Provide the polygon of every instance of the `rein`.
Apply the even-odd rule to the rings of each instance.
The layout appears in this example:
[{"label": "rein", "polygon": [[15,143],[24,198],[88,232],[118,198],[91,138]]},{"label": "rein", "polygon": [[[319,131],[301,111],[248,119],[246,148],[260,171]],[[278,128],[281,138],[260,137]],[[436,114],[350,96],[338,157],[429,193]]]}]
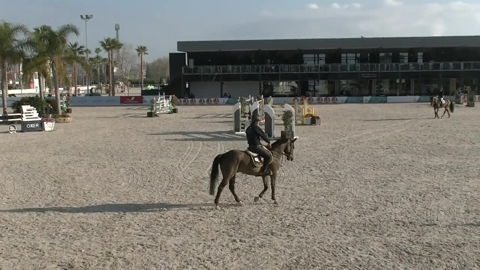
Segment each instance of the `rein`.
[{"label": "rein", "polygon": [[[268,149],[272,154],[274,158],[277,158],[282,164],[284,160],[284,156],[287,157],[287,155],[288,154],[284,153],[284,150],[275,148],[276,149],[269,148],[271,149]],[[277,148],[281,148],[281,146]]]}]

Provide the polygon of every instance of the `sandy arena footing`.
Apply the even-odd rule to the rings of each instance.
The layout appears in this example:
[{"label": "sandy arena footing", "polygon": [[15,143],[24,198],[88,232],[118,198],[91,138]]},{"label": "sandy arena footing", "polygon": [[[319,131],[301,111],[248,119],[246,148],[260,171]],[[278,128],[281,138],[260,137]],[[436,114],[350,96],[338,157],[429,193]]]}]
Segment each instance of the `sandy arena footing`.
[{"label": "sandy arena footing", "polygon": [[180,107],[180,114],[146,118],[147,107],[74,108],[73,123],[58,124],[55,132],[7,134],[7,126],[1,126],[0,140],[2,172],[0,176],[0,269],[317,269],[475,269],[480,267],[480,195],[480,129],[478,109],[458,107],[450,119],[433,120],[433,110],[428,104],[362,105],[313,106],[322,118],[321,126],[297,127],[298,139],[293,163],[284,161],[277,184],[278,207],[272,204],[269,191],[259,203],[252,202],[262,189],[261,178],[241,175],[237,177],[236,191],[246,205],[237,207],[228,188],[221,194],[222,211],[215,210],[212,196],[208,195],[208,176],[214,156],[231,149],[246,149],[246,141],[231,133],[232,125],[231,107]]}]

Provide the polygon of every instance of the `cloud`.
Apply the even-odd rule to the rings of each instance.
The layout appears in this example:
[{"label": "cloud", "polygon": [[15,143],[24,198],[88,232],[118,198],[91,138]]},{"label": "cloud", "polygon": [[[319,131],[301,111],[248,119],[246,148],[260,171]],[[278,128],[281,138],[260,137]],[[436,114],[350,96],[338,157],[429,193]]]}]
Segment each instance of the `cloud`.
[{"label": "cloud", "polygon": [[332,3],[330,6],[331,8],[336,9],[341,9],[354,8],[358,9],[362,7],[362,5],[358,3],[354,3],[350,4],[341,5],[337,3]]},{"label": "cloud", "polygon": [[258,18],[245,22],[235,23],[220,31],[210,38],[223,39],[271,39],[294,38],[316,38],[367,37],[426,36],[451,35],[478,35],[480,27],[480,3],[467,3],[459,1],[444,3],[426,3],[422,1],[403,3],[397,0],[388,0],[382,5],[364,7],[357,3],[344,4],[334,3],[323,6],[317,5],[315,9],[307,9],[289,10],[284,12],[273,9],[271,16]]},{"label": "cloud", "polygon": [[363,6],[359,3],[353,3],[350,5],[354,8],[357,8],[358,9],[362,7]]},{"label": "cloud", "polygon": [[342,7],[337,3],[333,3],[331,6],[331,8],[336,9],[341,9]]},{"label": "cloud", "polygon": [[317,10],[319,7],[317,4],[311,3],[312,4],[308,4],[307,7],[309,9]]},{"label": "cloud", "polygon": [[389,6],[394,7],[403,5],[403,2],[402,2],[398,0],[384,0],[384,4],[387,6]]}]

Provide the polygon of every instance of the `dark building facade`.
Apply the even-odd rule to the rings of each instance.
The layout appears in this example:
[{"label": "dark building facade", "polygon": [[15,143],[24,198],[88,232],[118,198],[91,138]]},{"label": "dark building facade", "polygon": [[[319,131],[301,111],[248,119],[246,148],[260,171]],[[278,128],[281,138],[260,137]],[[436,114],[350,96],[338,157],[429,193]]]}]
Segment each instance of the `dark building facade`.
[{"label": "dark building facade", "polygon": [[460,88],[464,89],[476,85],[480,76],[480,36],[452,36],[444,37],[355,38],[329,39],[262,40],[221,41],[182,41],[177,43],[177,49],[183,53],[170,54],[171,83],[177,93],[182,96],[189,92],[198,97],[209,97],[220,96],[229,93],[233,96],[239,96],[263,94],[269,96],[330,96],[349,95],[353,96],[408,95],[430,95],[442,87],[446,93],[451,93]]}]

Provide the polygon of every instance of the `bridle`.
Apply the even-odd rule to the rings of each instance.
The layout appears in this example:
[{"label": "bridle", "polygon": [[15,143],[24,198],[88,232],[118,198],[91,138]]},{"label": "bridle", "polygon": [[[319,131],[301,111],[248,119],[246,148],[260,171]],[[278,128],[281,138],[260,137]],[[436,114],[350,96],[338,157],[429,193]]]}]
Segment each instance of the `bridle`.
[{"label": "bridle", "polygon": [[285,149],[284,147],[283,151],[279,151],[278,149],[272,150],[273,149],[268,149],[272,154],[274,157],[278,157],[276,156],[279,155],[279,158],[282,163],[283,163],[285,157],[286,157],[288,161],[291,157],[293,150],[292,150],[294,146],[293,147],[293,143],[289,140],[286,146],[285,147],[289,147],[290,149],[291,150],[287,153],[285,153]]}]

